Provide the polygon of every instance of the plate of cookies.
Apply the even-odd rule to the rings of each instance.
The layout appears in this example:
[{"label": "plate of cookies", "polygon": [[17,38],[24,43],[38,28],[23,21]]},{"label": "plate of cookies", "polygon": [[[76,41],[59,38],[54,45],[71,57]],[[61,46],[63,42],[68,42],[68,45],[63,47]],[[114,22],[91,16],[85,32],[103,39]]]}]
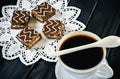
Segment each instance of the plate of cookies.
[{"label": "plate of cookies", "polygon": [[81,10],[80,9],[73,6],[68,6],[67,0],[18,0],[16,5],[11,5],[5,6],[2,8],[2,12],[3,16],[4,17],[0,18],[0,46],[3,46],[2,51],[3,58],[7,59],[8,60],[12,60],[18,58],[20,59],[23,64],[28,65],[34,64],[36,62],[40,59],[43,59],[49,62],[55,62],[57,61],[57,57],[52,57],[54,58],[49,57],[49,54],[55,52],[59,41],[63,36],[71,32],[84,30],[86,26],[81,22],[76,20],[80,14]]}]

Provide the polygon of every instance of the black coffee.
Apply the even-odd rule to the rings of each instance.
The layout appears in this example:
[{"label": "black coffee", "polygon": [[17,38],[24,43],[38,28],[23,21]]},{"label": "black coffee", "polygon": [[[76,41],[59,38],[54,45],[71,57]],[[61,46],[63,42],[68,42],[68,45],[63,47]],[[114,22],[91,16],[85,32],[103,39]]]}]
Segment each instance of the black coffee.
[{"label": "black coffee", "polygon": [[[91,48],[83,50],[68,54],[60,56],[63,62],[67,65],[73,68],[78,69],[88,69],[93,67],[97,65],[101,60],[103,56],[103,49],[101,48],[95,47],[97,48]],[[95,42],[96,40],[93,38],[87,36],[83,36],[77,35],[78,36],[71,37],[66,40],[65,41],[61,46],[60,50],[61,50],[74,47],[83,45]]]}]

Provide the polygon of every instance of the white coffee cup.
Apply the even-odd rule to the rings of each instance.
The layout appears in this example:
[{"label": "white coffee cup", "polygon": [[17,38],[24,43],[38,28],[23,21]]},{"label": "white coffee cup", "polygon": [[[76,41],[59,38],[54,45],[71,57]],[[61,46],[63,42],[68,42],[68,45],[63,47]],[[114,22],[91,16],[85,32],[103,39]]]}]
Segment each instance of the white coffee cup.
[{"label": "white coffee cup", "polygon": [[[55,72],[57,79],[105,79],[109,78],[113,76],[113,72],[112,68],[108,65],[106,58],[106,48],[103,48],[102,46],[103,52],[103,56],[101,60],[98,64],[93,67],[86,69],[76,69],[69,66],[64,63],[60,57],[58,57],[58,61],[55,68]],[[100,37],[95,34],[91,32],[85,31],[76,31],[78,32],[73,32],[66,35],[61,39],[58,45],[57,50],[59,51],[61,46],[64,42],[65,40],[71,37],[78,35],[83,35],[92,37],[97,40],[100,40]]]}]

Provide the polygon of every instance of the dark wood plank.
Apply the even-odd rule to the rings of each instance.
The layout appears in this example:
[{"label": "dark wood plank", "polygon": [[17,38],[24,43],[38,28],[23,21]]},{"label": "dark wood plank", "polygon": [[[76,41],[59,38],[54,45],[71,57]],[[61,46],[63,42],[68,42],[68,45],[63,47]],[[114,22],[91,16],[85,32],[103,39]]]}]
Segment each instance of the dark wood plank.
[{"label": "dark wood plank", "polygon": [[23,64],[19,62],[21,61],[17,60],[9,61],[4,60],[4,63],[3,61],[1,65],[0,63],[0,79],[21,79],[22,77],[22,75],[23,77],[25,73],[29,71],[29,67],[27,67]]},{"label": "dark wood plank", "polygon": [[98,4],[99,0],[86,0],[88,1],[84,0],[70,0],[69,4],[70,6],[74,6],[81,9],[81,13],[79,17],[78,16],[78,20],[82,22],[87,26],[89,22],[92,17],[93,13],[94,12],[96,7]]},{"label": "dark wood plank", "polygon": [[50,62],[52,63],[48,62],[44,61],[45,60],[41,60],[36,63],[35,64],[33,68],[23,79],[56,79],[55,74],[55,64],[57,63],[54,63]]},{"label": "dark wood plank", "polygon": [[95,33],[101,37],[104,37],[108,35],[115,34],[116,34],[116,32],[119,26],[120,21],[119,17],[120,19],[120,12],[119,7],[116,7],[119,5],[117,1],[115,0],[116,1],[110,0],[100,0],[98,6],[97,6],[95,11],[94,12],[92,17],[86,29],[87,30],[88,30]]}]

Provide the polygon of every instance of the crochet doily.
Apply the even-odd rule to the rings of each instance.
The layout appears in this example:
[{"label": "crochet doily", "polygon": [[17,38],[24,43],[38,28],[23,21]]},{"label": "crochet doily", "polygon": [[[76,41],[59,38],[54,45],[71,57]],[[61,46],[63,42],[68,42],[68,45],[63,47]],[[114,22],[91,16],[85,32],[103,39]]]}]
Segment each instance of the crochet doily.
[{"label": "crochet doily", "polygon": [[68,4],[67,0],[18,0],[16,6],[11,5],[5,6],[2,8],[2,12],[3,16],[4,17],[0,18],[0,46],[3,46],[2,53],[3,57],[8,60],[12,60],[18,58],[22,61],[21,62],[25,64],[26,65],[30,65],[36,62],[40,59],[42,58],[43,59],[50,62],[55,62],[57,61],[57,57],[52,58],[48,56],[51,53],[55,52],[58,44],[59,40],[53,39],[47,39],[42,33],[42,27],[44,24],[32,18],[30,22],[29,23],[30,26],[34,26],[34,29],[38,31],[38,32],[42,34],[42,40],[41,40],[30,49],[28,50],[21,42],[16,39],[16,35],[22,30],[20,29],[11,29],[11,23],[10,23],[13,13],[14,10],[26,10],[30,11],[38,5],[45,1],[47,2],[57,10],[56,15],[49,19],[55,19],[62,20],[65,25],[65,30],[64,35],[65,35],[71,32],[76,31],[80,31],[84,30],[86,26],[82,23],[81,22],[76,20],[77,18],[80,14],[81,10],[77,8],[72,6],[68,6],[67,4]]}]

